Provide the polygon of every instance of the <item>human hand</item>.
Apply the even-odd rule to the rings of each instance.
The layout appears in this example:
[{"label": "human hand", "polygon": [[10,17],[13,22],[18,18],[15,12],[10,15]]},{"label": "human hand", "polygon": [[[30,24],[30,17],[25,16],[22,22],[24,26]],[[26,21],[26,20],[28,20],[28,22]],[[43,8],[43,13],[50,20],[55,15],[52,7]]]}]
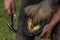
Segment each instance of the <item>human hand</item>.
[{"label": "human hand", "polygon": [[42,32],[39,36],[39,38],[43,38],[50,37],[51,32],[53,27],[51,25],[47,24],[46,23],[45,27],[44,27]]},{"label": "human hand", "polygon": [[4,0],[5,11],[6,10],[9,16],[11,13],[12,10],[12,13],[15,13],[15,9],[16,11],[15,7],[14,0]]}]

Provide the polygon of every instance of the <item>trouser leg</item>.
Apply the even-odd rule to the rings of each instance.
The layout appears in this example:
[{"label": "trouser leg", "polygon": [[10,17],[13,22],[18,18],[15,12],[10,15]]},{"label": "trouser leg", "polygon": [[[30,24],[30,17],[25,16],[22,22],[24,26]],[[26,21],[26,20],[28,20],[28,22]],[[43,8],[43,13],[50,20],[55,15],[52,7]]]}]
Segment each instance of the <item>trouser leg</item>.
[{"label": "trouser leg", "polygon": [[54,28],[51,34],[51,40],[60,40],[60,23],[58,23]]}]

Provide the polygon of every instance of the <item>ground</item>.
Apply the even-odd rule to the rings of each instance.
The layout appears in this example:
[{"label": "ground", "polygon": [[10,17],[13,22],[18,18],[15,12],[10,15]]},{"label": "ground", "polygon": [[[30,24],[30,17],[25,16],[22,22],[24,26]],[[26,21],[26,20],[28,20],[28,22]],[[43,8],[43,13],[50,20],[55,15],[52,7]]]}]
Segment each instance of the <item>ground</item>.
[{"label": "ground", "polygon": [[[15,33],[9,30],[9,27],[8,29],[7,25],[9,21],[9,18],[6,11],[4,9],[4,5],[3,0],[0,0],[0,40],[14,40],[14,37]],[[15,17],[18,17],[20,4],[21,4],[21,0],[15,0],[16,10],[16,14],[17,16]],[[14,22],[15,24],[14,25],[16,26],[18,18],[17,20],[16,18]],[[44,40],[49,40],[45,38],[46,39],[41,39]],[[39,39],[38,38],[38,40],[39,40]]]},{"label": "ground", "polygon": [[[14,38],[13,39],[14,35],[14,32],[10,31],[7,26],[8,22],[9,22],[9,18],[6,11],[5,12],[4,7],[3,0],[0,0],[0,40],[13,40]],[[16,10],[16,14],[18,15],[19,11],[20,3],[21,5],[21,0],[15,0]],[[17,18],[15,21],[15,25],[16,23]],[[18,17],[19,16],[17,16],[17,17]]]}]

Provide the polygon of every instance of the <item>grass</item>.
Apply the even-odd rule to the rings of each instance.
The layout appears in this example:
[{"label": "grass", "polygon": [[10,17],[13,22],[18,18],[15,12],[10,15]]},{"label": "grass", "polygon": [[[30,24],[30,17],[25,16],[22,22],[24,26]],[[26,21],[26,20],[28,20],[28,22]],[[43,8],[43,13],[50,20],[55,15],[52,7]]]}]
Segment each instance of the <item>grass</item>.
[{"label": "grass", "polygon": [[[9,18],[6,11],[4,9],[4,4],[3,0],[0,0],[0,40],[14,40],[14,33],[8,29],[7,25],[9,21]],[[21,5],[21,0],[15,0],[16,9],[16,13],[18,16],[19,11],[20,3]]]},{"label": "grass", "polygon": [[[0,40],[14,40],[14,37],[15,33],[9,30],[9,27],[8,29],[7,25],[9,21],[9,18],[6,11],[4,9],[4,4],[3,0],[0,0]],[[18,17],[20,4],[21,4],[21,0],[15,0],[16,10],[17,17]],[[15,21],[15,25],[17,22],[17,18]],[[44,40],[49,40],[47,39],[41,39]],[[37,40],[39,40],[38,38]]]}]

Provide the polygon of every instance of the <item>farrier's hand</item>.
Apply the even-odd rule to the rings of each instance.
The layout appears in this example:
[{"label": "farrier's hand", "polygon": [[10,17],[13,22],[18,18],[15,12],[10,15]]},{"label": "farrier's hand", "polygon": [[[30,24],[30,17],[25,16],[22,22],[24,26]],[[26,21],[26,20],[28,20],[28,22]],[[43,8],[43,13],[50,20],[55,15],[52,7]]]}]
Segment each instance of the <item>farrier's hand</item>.
[{"label": "farrier's hand", "polygon": [[4,0],[5,9],[7,12],[9,16],[11,12],[12,10],[12,13],[15,13],[15,7],[14,0]]},{"label": "farrier's hand", "polygon": [[48,37],[48,33],[49,35],[52,29],[60,20],[60,8],[58,8],[58,9],[53,16],[48,24],[47,23],[43,29],[42,33],[40,34],[40,38],[46,37],[46,34]]},{"label": "farrier's hand", "polygon": [[49,37],[51,33],[52,29],[52,26],[48,24],[46,24],[45,27],[44,26],[42,33],[38,36],[41,38]]}]

